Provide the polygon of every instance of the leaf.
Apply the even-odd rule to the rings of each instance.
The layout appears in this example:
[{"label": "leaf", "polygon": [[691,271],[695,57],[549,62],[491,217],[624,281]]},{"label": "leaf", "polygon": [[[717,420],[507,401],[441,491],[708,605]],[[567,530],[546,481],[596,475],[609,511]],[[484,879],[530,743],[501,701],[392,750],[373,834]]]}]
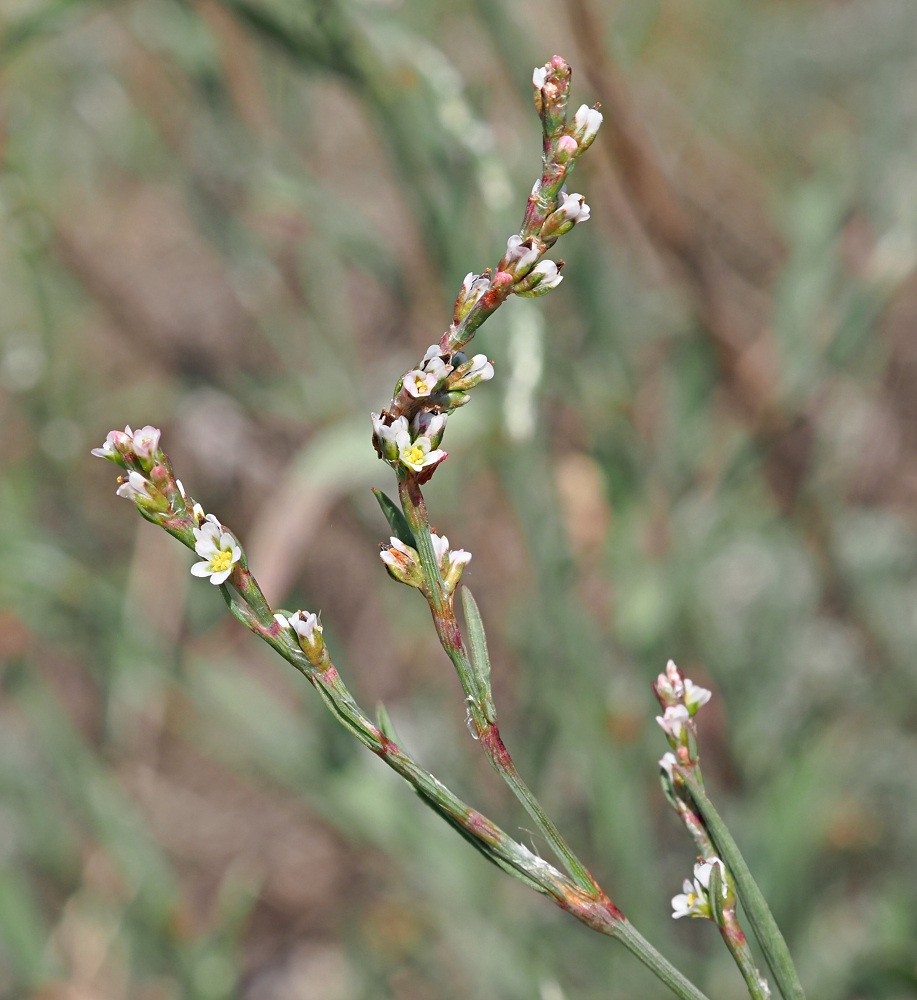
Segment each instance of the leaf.
[{"label": "leaf", "polygon": [[462,599],[468,634],[471,665],[478,692],[478,699],[488,721],[492,723],[496,721],[496,712],[491,689],[491,668],[483,624],[477,604],[469,589],[463,585],[462,590]]},{"label": "leaf", "polygon": [[400,746],[400,742],[384,703],[380,701],[376,707],[376,716],[377,726],[386,738]]},{"label": "leaf", "polygon": [[380,506],[388,522],[393,535],[405,544],[416,549],[417,543],[409,525],[402,512],[387,495],[374,487],[372,491]]}]

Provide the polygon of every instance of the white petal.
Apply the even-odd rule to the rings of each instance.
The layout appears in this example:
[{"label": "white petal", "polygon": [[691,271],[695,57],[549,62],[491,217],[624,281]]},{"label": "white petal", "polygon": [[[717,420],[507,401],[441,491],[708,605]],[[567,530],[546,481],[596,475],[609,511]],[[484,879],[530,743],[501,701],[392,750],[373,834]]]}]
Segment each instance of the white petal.
[{"label": "white petal", "polygon": [[230,567],[225,570],[218,573],[214,573],[211,577],[211,583],[214,585],[222,585],[232,573],[232,567]]},{"label": "white petal", "polygon": [[211,572],[209,560],[194,564],[190,570],[191,574],[197,577],[211,576]]}]

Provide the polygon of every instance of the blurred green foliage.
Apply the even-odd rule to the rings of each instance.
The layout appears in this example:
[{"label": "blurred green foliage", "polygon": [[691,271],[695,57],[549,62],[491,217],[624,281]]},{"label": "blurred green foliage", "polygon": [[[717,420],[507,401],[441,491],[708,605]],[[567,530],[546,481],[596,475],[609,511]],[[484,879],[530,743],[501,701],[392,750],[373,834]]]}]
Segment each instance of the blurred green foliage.
[{"label": "blurred green foliage", "polygon": [[[8,0],[0,13],[0,660],[0,995],[12,998],[532,998],[662,997],[665,991],[627,955],[489,868],[331,720],[301,681],[227,620],[217,594],[188,576],[189,557],[116,498],[111,470],[87,455],[114,425],[156,423],[187,487],[246,541],[254,570],[280,606],[321,608],[335,660],[364,706],[383,697],[409,748],[462,794],[512,831],[524,822],[466,734],[461,697],[419,598],[391,584],[374,552],[387,533],[368,487],[394,485],[370,449],[368,411],[385,404],[395,380],[444,329],[461,276],[497,260],[538,168],[539,133],[530,102],[530,68],[560,50],[574,66],[574,101],[608,101],[593,55],[580,55],[582,4],[386,0]],[[717,1000],[742,996],[741,981],[711,926],[672,924],[668,902],[693,863],[690,845],[659,793],[655,764],[663,750],[648,684],[670,656],[716,696],[700,723],[707,780],[787,934],[812,1000],[917,997],[917,185],[917,8],[907,0],[618,2],[593,31],[718,277],[695,283],[656,229],[614,146],[597,144],[576,175],[593,217],[563,242],[566,282],[546,300],[509,302],[478,336],[499,373],[449,425],[450,458],[428,490],[434,525],[476,555],[468,574],[487,625],[504,734],[522,770],[583,859],[638,927]]]}]

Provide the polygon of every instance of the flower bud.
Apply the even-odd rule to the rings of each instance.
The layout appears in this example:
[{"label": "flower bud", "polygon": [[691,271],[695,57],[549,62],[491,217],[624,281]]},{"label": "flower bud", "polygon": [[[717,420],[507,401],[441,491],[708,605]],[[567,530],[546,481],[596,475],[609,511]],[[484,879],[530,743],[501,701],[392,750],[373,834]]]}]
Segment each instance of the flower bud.
[{"label": "flower bud", "polygon": [[563,278],[559,270],[564,262],[556,263],[551,260],[543,260],[520,282],[514,288],[514,293],[522,297],[535,297],[543,295],[559,285]]},{"label": "flower bud", "polygon": [[389,424],[384,415],[372,414],[373,434],[373,443],[378,454],[385,460],[391,462],[397,461],[398,455],[398,445],[396,437],[400,425],[397,420]]},{"label": "flower bud", "polygon": [[469,272],[465,278],[454,306],[453,321],[457,326],[472,308],[489,289],[491,284],[489,271],[479,275]]},{"label": "flower bud", "polygon": [[663,709],[683,703],[685,690],[684,686],[683,675],[671,658],[667,663],[665,673],[660,673],[653,685],[653,690]]},{"label": "flower bud", "polygon": [[442,412],[420,411],[415,417],[411,425],[413,438],[426,437],[430,442],[431,448],[435,449],[439,447],[447,420],[447,414]]},{"label": "flower bud", "polygon": [[485,381],[490,380],[494,374],[493,365],[484,354],[478,354],[455,369],[446,386],[450,391],[466,391]]},{"label": "flower bud", "polygon": [[311,664],[317,667],[321,665],[324,648],[323,629],[317,615],[299,610],[286,621],[296,634],[300,647]]},{"label": "flower bud", "polygon": [[577,193],[571,194],[561,191],[562,204],[558,209],[548,216],[543,225],[540,234],[541,239],[556,238],[570,231],[574,225],[588,220],[590,216],[590,209],[583,196]]},{"label": "flower bud", "polygon": [[431,539],[441,574],[448,594],[452,594],[457,586],[465,567],[472,557],[471,553],[463,549],[451,550],[447,536],[440,536],[432,531]]},{"label": "flower bud", "polygon": [[557,143],[555,156],[558,163],[565,163],[576,156],[579,148],[575,139],[568,135],[564,135],[559,138]]},{"label": "flower bud", "polygon": [[412,587],[419,588],[423,586],[424,579],[419,554],[414,548],[409,546],[392,535],[389,545],[380,546],[380,557],[384,563],[390,576],[397,581]]},{"label": "flower bud", "polygon": [[595,108],[590,108],[583,103],[574,116],[572,135],[579,147],[578,155],[585,151],[592,143],[603,120],[603,115]]},{"label": "flower bud", "polygon": [[507,273],[515,282],[523,277],[530,271],[540,255],[540,251],[531,237],[523,241],[520,235],[513,235],[507,242],[507,250],[499,266],[499,273]]},{"label": "flower bud", "polygon": [[118,496],[131,500],[138,506],[151,512],[166,513],[169,509],[168,501],[161,491],[155,487],[153,483],[136,470],[131,470],[126,477],[119,477],[120,484],[115,492]]}]

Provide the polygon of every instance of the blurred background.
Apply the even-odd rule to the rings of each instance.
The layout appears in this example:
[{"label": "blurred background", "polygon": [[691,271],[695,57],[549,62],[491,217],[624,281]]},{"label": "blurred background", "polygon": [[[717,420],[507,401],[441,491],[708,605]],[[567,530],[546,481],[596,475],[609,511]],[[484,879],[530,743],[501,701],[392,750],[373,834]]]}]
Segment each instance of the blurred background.
[{"label": "blurred background", "polygon": [[434,526],[476,555],[466,575],[488,624],[504,736],[520,767],[575,848],[636,926],[716,1000],[743,997],[742,981],[709,923],[671,920],[669,901],[694,863],[692,846],[659,793],[656,762],[665,748],[648,684],[670,656],[716,696],[699,720],[706,777],[790,941],[812,1000],[917,997],[917,7],[909,0],[297,0],[3,0],[0,24],[0,997],[51,1000],[363,1000],[659,998],[670,995],[627,954],[490,867],[338,726],[300,677],[228,617],[217,592],[188,575],[192,556],[116,497],[114,468],[87,455],[113,426],[157,424],[185,487],[240,535],[268,595],[281,606],[320,609],[336,663],[364,707],[384,699],[408,749],[464,797],[541,851],[543,847],[466,732],[461,695],[420,598],[390,582],[376,553],[388,534],[369,487],[395,489],[370,447],[368,413],[387,402],[395,380],[445,328],[461,277],[497,262],[539,168],[540,132],[531,101],[531,69],[559,51],[574,65],[573,105],[601,100],[606,124],[571,185],[588,196],[593,218],[559,243],[567,280],[546,299],[510,301],[483,329],[475,345],[494,359],[498,373],[450,423],[447,461],[427,490]]}]

